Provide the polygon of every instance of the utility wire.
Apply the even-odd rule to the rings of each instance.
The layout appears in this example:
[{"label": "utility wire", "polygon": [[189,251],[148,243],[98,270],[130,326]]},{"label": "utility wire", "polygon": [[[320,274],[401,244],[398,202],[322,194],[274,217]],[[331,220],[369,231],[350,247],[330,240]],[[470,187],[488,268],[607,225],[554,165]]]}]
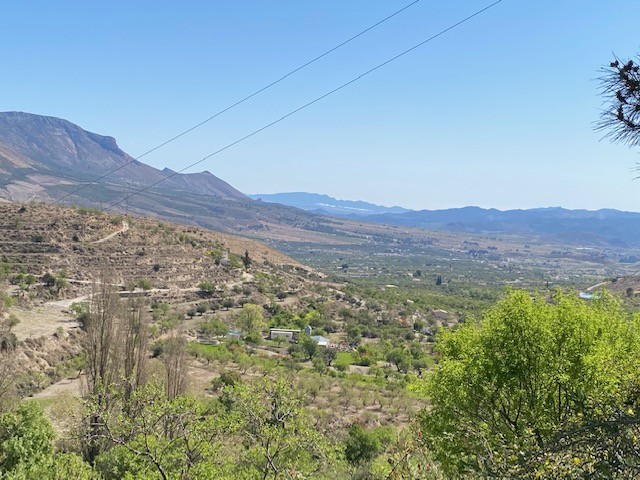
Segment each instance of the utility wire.
[{"label": "utility wire", "polygon": [[140,159],[176,140],[204,125],[217,117],[241,104],[259,94],[281,82],[287,78],[340,48],[394,17],[406,10],[421,0],[416,0],[411,3],[398,10],[362,31],[316,57],[291,71],[283,76],[249,95],[223,109],[201,122],[176,135],[133,159],[104,174],[91,182],[84,185],[70,192],[53,202],[55,204],[91,185],[91,183],[99,181]]},{"label": "utility wire", "polygon": [[224,151],[279,123],[289,117],[333,94],[356,82],[366,76],[376,71],[386,65],[398,59],[463,24],[493,7],[502,2],[502,0],[498,0],[493,3],[481,9],[430,37],[423,41],[396,55],[334,89],[299,107],[293,110],[268,124],[263,126],[191,164],[178,171],[172,173],[166,177],[138,190],[119,201],[110,204],[101,210],[104,211],[122,203],[131,198],[187,170]]}]

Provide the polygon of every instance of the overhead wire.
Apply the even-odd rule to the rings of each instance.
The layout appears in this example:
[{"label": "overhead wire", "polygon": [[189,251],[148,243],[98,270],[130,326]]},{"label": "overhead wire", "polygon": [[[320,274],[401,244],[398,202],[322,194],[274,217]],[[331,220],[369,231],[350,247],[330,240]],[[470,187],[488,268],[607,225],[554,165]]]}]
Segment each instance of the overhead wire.
[{"label": "overhead wire", "polygon": [[179,170],[173,172],[167,176],[151,184],[137,190],[131,194],[116,202],[109,204],[100,211],[105,211],[115,206],[119,205],[133,197],[142,193],[175,176],[180,174],[193,167],[209,159],[271,127],[281,122],[291,116],[358,81],[364,77],[430,42],[461,25],[478,16],[502,2],[502,0],[498,0],[490,4],[422,41],[394,56],[324,94],[269,123],[234,141]]},{"label": "overhead wire", "polygon": [[421,0],[414,0],[412,3],[408,4],[374,24],[328,50],[291,71],[274,81],[219,111],[201,122],[187,129],[158,145],[127,162],[111,170],[92,181],[66,194],[52,203],[56,204],[80,191],[92,184],[101,180],[142,158],[156,151],[206,124],[221,115],[245,102],[281,82],[294,74],[328,55],[396,16],[419,2]]}]

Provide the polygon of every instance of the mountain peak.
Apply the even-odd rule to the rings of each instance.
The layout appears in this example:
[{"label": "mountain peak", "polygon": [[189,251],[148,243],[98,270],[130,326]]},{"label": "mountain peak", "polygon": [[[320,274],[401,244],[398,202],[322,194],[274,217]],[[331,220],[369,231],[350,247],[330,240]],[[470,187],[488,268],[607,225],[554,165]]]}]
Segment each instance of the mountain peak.
[{"label": "mountain peak", "polygon": [[244,199],[246,196],[210,173],[183,175],[168,169],[161,171],[136,160],[118,147],[115,138],[87,131],[64,119],[21,112],[0,112],[0,146],[6,151],[26,159],[31,170],[66,179],[94,179],[108,174],[107,182],[125,185],[146,185],[157,184],[159,189],[169,189],[214,195],[219,197],[233,199]]}]

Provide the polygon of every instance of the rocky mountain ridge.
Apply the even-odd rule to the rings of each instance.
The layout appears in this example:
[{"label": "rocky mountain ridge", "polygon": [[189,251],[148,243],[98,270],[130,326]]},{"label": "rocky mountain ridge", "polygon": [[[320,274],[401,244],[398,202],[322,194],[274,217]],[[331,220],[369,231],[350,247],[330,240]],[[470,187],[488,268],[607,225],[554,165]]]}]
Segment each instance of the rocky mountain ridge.
[{"label": "rocky mountain ridge", "polygon": [[[103,183],[122,184],[132,188],[139,188],[158,183],[155,189],[194,192],[228,199],[245,200],[246,196],[209,172],[189,174],[178,174],[168,169],[159,170],[135,159],[119,148],[114,138],[87,131],[69,121],[54,117],[43,116],[20,112],[1,112],[0,117],[0,160],[4,174],[18,177],[9,180],[19,180],[37,185],[39,180],[30,177],[35,173],[43,173],[59,178],[61,183],[96,181],[100,176]],[[4,197],[13,200],[21,200],[12,196],[5,185]]]}]

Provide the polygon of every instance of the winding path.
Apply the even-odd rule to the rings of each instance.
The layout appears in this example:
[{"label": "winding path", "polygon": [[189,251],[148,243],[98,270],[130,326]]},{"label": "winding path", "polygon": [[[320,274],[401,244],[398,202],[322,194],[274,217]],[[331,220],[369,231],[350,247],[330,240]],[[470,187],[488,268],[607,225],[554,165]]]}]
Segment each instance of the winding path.
[{"label": "winding path", "polygon": [[105,237],[95,241],[91,243],[93,244],[98,244],[102,243],[111,239],[117,235],[125,232],[129,229],[129,225],[127,220],[123,220],[122,223],[122,227],[118,230],[117,231],[110,234]]}]

